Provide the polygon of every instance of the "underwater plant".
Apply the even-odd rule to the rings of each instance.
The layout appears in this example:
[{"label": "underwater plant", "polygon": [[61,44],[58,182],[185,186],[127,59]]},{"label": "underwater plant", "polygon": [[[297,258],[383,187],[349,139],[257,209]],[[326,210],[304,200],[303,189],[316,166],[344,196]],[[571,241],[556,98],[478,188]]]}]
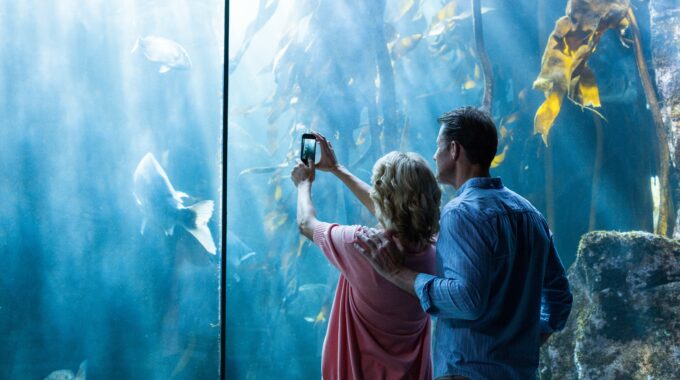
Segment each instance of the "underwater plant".
[{"label": "underwater plant", "polygon": [[669,184],[669,169],[670,165],[667,138],[655,93],[651,84],[644,60],[637,24],[629,0],[599,1],[569,0],[566,9],[566,15],[557,20],[555,27],[548,40],[541,63],[541,71],[533,84],[533,88],[544,92],[546,98],[536,112],[534,120],[534,134],[540,134],[545,145],[548,146],[548,135],[561,109],[564,96],[582,108],[590,110],[600,117],[605,118],[595,109],[601,107],[599,92],[593,71],[588,66],[588,60],[595,51],[602,36],[610,28],[618,31],[621,42],[626,46],[631,42],[624,38],[625,32],[629,27],[632,33],[637,65],[647,100],[652,112],[659,142],[660,165],[659,176],[661,194],[659,214],[655,232],[661,235],[666,235],[672,231],[672,222],[673,208]]}]

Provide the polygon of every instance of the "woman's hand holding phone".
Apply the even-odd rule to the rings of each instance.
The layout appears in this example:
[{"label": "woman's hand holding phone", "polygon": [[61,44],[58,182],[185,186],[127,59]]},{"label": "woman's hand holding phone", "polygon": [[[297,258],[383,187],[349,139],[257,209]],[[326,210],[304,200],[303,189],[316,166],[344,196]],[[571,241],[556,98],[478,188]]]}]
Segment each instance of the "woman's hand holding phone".
[{"label": "woman's hand holding phone", "polygon": [[309,160],[308,164],[306,164],[299,159],[297,165],[293,169],[291,173],[291,179],[296,187],[302,183],[306,181],[310,183],[314,181],[315,177],[315,164],[313,160]]},{"label": "woman's hand holding phone", "polygon": [[340,167],[338,162],[331,143],[322,135],[316,132],[312,132],[320,146],[321,150],[321,156],[320,160],[316,166],[319,170],[332,172]]}]

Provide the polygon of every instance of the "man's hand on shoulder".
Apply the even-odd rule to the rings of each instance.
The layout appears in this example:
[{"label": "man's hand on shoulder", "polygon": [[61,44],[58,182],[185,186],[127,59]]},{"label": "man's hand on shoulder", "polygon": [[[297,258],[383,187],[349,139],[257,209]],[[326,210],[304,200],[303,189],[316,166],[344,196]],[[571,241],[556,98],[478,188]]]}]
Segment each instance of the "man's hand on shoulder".
[{"label": "man's hand on shoulder", "polygon": [[397,286],[415,296],[415,292],[413,287],[417,273],[409,269],[404,266],[404,253],[400,250],[392,239],[387,233],[372,229],[362,229],[357,232],[356,239],[354,243],[355,248],[365,257],[376,271],[383,277]]}]

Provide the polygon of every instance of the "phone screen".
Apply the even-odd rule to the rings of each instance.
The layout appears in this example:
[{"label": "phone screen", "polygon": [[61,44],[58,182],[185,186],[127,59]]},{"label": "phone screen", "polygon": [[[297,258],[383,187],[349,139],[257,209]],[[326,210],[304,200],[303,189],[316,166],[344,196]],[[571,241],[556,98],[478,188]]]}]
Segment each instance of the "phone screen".
[{"label": "phone screen", "polygon": [[308,159],[315,160],[316,142],[315,138],[313,136],[311,137],[303,136],[302,141],[301,156],[301,160],[306,164],[308,163]]}]

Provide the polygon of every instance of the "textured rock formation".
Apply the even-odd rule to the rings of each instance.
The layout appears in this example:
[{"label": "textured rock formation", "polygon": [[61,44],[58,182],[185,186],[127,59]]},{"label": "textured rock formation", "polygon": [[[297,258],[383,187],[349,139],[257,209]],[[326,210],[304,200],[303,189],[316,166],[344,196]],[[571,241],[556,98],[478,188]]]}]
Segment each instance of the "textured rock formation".
[{"label": "textured rock formation", "polygon": [[574,298],[574,305],[565,330],[552,336],[542,348],[539,370],[540,379],[680,379],[680,242],[641,232],[620,233],[608,232],[594,232],[584,235],[580,243],[576,260],[568,272]]}]

